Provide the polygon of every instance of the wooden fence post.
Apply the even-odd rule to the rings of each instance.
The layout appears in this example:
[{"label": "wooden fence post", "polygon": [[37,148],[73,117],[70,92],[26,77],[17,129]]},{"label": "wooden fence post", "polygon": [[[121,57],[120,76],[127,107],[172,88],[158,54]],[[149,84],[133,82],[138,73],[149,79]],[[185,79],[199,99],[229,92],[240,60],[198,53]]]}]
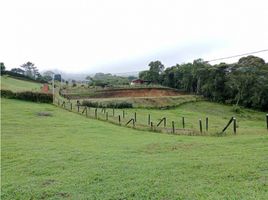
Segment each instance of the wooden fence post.
[{"label": "wooden fence post", "polygon": [[97,120],[97,108],[95,108],[95,117]]},{"label": "wooden fence post", "polygon": [[233,129],[235,135],[236,133],[236,118],[233,118]]},{"label": "wooden fence post", "polygon": [[123,118],[125,118],[125,111],[123,109]]},{"label": "wooden fence post", "polygon": [[200,133],[202,133],[202,120],[200,118],[199,121]]},{"label": "wooden fence post", "polygon": [[268,114],[266,114],[266,119],[267,131],[268,129]]},{"label": "wooden fence post", "polygon": [[79,105],[77,105],[77,112],[79,112]]},{"label": "wooden fence post", "polygon": [[119,125],[121,125],[121,118],[119,114],[118,119]]},{"label": "wooden fence post", "polygon": [[183,129],[185,128],[185,119],[186,118],[182,117],[182,121]]},{"label": "wooden fence post", "polygon": [[137,120],[136,111],[134,114],[134,120],[136,123]]},{"label": "wooden fence post", "polygon": [[85,109],[86,113],[86,118],[88,116],[87,109],[87,105],[86,107],[86,111]]},{"label": "wooden fence post", "polygon": [[173,135],[175,132],[175,128],[174,121],[172,121],[172,131]]},{"label": "wooden fence post", "polygon": [[113,107],[113,117],[115,114],[114,108]]},{"label": "wooden fence post", "polygon": [[232,117],[229,121],[228,123],[224,128],[221,133],[225,133],[224,132],[232,122],[234,119],[234,117]]},{"label": "wooden fence post", "polygon": [[164,127],[166,127],[166,116],[164,119]]},{"label": "wooden fence post", "polygon": [[72,103],[70,103],[70,108],[72,111]]},{"label": "wooden fence post", "polygon": [[151,121],[151,117],[149,113],[148,115],[148,125],[150,125]]},{"label": "wooden fence post", "polygon": [[161,119],[156,126],[158,127],[164,120],[164,127],[166,127],[166,118],[165,117]]},{"label": "wooden fence post", "polygon": [[151,122],[150,127],[151,125],[151,130],[153,130],[153,122]]},{"label": "wooden fence post", "polygon": [[125,124],[127,126],[131,121],[134,128],[135,124],[135,123],[133,118],[131,119]]},{"label": "wooden fence post", "polygon": [[206,117],[206,131],[208,131],[208,117]]}]

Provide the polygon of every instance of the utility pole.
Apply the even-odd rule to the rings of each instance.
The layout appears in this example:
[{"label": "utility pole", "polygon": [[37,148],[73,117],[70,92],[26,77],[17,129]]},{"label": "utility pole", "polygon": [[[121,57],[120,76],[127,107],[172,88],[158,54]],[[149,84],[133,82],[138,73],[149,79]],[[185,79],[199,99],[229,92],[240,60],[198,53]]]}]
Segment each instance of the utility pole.
[{"label": "utility pole", "polygon": [[54,86],[55,88],[54,79],[54,72],[52,78],[52,83],[53,97],[53,104],[54,102],[55,95],[54,97],[55,94],[55,91]]}]

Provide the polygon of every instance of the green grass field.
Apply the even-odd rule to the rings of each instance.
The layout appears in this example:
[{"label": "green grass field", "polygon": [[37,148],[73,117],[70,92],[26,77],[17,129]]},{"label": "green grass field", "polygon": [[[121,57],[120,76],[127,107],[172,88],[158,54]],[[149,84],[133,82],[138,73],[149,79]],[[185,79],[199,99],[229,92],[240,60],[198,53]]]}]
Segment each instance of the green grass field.
[{"label": "green grass field", "polygon": [[8,76],[0,76],[1,88],[2,89],[14,91],[39,91],[43,84],[39,83],[37,83],[29,81],[16,79]]},{"label": "green grass field", "polygon": [[[122,127],[100,121],[87,118],[77,114],[56,107],[52,105],[31,103],[15,100],[2,99],[1,122],[1,199],[8,199],[244,199],[268,199],[268,131],[256,134],[253,128],[251,134],[221,137],[187,136],[180,136],[140,131]],[[202,108],[199,104],[195,107],[185,104],[185,115],[190,112],[197,112]],[[213,103],[208,109],[211,115],[216,111]],[[38,112],[47,112],[53,116],[39,116]],[[247,126],[260,126],[261,122],[253,122]],[[255,111],[253,116],[255,121]]]}]

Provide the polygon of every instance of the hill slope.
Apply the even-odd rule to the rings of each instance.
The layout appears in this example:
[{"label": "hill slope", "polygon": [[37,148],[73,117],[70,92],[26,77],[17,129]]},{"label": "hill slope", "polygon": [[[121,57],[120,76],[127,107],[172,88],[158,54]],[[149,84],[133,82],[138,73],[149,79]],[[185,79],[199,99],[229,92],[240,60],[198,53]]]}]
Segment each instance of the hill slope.
[{"label": "hill slope", "polygon": [[[1,159],[2,175],[2,186],[1,195],[2,199],[131,199],[268,199],[267,187],[268,183],[267,171],[268,167],[268,135],[245,135],[233,137],[195,137],[167,135],[129,129],[96,120],[92,120],[47,104],[37,104],[14,100],[2,99],[2,155]],[[53,116],[42,116],[45,112]]]},{"label": "hill slope", "polygon": [[27,91],[25,90],[32,91],[40,91],[40,86],[41,88],[43,84],[39,83],[37,83],[29,81],[16,79],[5,75],[6,76],[0,76],[1,88],[2,89],[4,89],[14,91]]}]

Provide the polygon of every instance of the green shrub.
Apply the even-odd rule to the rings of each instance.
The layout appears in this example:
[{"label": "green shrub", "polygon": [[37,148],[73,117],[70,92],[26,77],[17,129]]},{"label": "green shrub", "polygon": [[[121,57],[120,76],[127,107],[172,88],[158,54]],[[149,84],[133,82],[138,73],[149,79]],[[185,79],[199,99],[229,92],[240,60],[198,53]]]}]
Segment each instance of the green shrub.
[{"label": "green shrub", "polygon": [[111,103],[113,102],[109,103],[105,106],[108,108],[132,108],[133,107],[132,103],[126,102]]},{"label": "green shrub", "polygon": [[48,93],[43,93],[27,91],[23,92],[13,92],[9,90],[1,90],[1,96],[6,98],[17,99],[29,101],[35,102],[46,103],[52,103],[53,101],[53,95]]},{"label": "green shrub", "polygon": [[241,108],[237,105],[233,105],[232,107],[232,111],[236,113],[240,113],[241,112]]},{"label": "green shrub", "polygon": [[99,108],[131,108],[134,106],[130,103],[126,102],[121,102],[115,103],[111,102],[106,104],[98,103],[99,102],[94,102],[86,100],[85,99],[82,103],[83,106],[85,106]]},{"label": "green shrub", "polygon": [[7,90],[1,90],[1,97],[8,98],[14,98],[15,97],[15,93],[11,92],[13,91]]},{"label": "green shrub", "polygon": [[87,100],[83,100],[82,103],[83,106],[93,107],[97,107],[95,108],[99,107],[99,106],[98,102],[92,102]]}]

